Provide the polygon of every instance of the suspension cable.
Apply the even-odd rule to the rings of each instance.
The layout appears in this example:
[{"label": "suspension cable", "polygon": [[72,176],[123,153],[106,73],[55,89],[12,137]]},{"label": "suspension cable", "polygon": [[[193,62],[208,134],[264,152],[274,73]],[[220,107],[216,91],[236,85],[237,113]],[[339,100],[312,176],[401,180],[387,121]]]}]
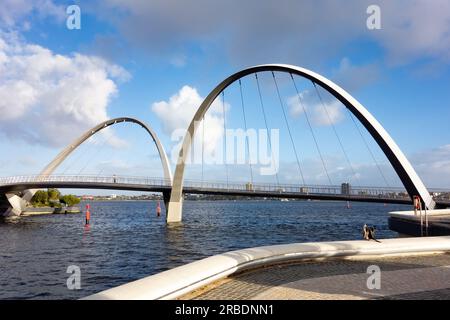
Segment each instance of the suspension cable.
[{"label": "suspension cable", "polygon": [[324,159],[320,150],[320,148],[317,140],[315,135],[306,109],[301,100],[300,94],[292,74],[291,72],[290,75],[296,91],[299,103],[301,106],[305,115],[306,120],[314,141],[317,150],[320,158],[327,177],[330,185],[333,185],[332,181],[327,170]]},{"label": "suspension cable", "polygon": [[[84,156],[92,149],[94,144],[93,143],[90,143],[86,144],[82,144],[81,148],[77,148],[76,151],[76,155],[71,155],[69,161],[63,161],[65,162],[65,166],[61,173],[63,175],[70,169],[72,168],[75,163],[79,163],[79,160],[81,160],[83,156]],[[84,150],[79,150],[83,148],[83,147],[87,150],[84,152],[80,152]],[[93,137],[92,136],[88,138],[89,140]]]},{"label": "suspension cable", "polygon": [[284,107],[280,93],[278,85],[274,72],[272,70],[272,74],[280,104],[280,106],[282,110],[285,122],[287,126],[288,131],[292,145],[295,155],[299,171],[303,184],[304,185],[306,185],[302,169],[301,168],[300,162],[296,149],[295,145],[290,128],[289,124]]},{"label": "suspension cable", "polygon": [[387,180],[386,177],[381,169],[381,168],[373,153],[368,144],[366,139],[365,138],[356,122],[352,113],[348,108],[347,110],[348,112],[352,121],[358,132],[361,138],[377,168],[381,176],[385,183],[388,188],[390,187],[390,185]]},{"label": "suspension cable", "polygon": [[253,185],[253,172],[250,153],[249,143],[247,135],[247,124],[245,112],[244,103],[243,93],[242,88],[241,79],[238,80],[240,89],[241,105],[243,114],[245,134],[245,141],[247,149],[247,154],[249,163],[251,180],[251,184]]},{"label": "suspension cable", "polygon": [[[97,173],[97,177],[98,177],[103,173],[106,168],[106,166],[102,166],[102,167],[98,174]],[[112,156],[114,152],[115,151],[111,149],[108,153],[108,157],[106,157],[107,159],[112,157]]]},{"label": "suspension cable", "polygon": [[68,170],[72,168],[72,166],[80,160],[86,153],[80,152],[83,150],[77,149],[77,153],[76,156],[70,157],[70,159],[66,165],[65,163],[65,167],[61,170],[61,175],[64,175]]},{"label": "suspension cable", "polygon": [[226,175],[227,187],[228,189],[229,181],[228,167],[227,160],[227,139],[226,122],[225,103],[225,93],[226,92],[222,91],[222,101],[223,117],[224,135],[224,145],[225,155],[224,153],[225,159]]},{"label": "suspension cable", "polygon": [[87,162],[85,162],[84,166],[78,171],[77,175],[79,175],[88,167],[91,162],[91,160],[97,156],[104,148],[110,141],[112,139],[113,135],[112,134],[107,138],[109,139],[104,139],[104,140],[101,146],[95,150],[93,156],[88,158]]},{"label": "suspension cable", "polygon": [[[268,137],[268,141],[271,155],[272,160],[274,160],[273,155],[272,147],[271,138],[268,127],[266,115],[263,101],[260,87],[257,73],[255,73],[255,76],[257,84],[258,92],[260,100],[260,104],[262,109],[263,115]],[[278,172],[275,173],[276,177],[277,184],[279,187],[279,181]]]},{"label": "suspension cable", "polygon": [[312,83],[319,98],[321,105],[325,112],[330,125],[331,125],[335,135],[339,143],[341,149],[350,168],[354,177],[357,177],[356,173],[353,166],[343,145],[342,141],[339,136],[335,126],[331,118],[323,100],[321,95],[315,82],[311,80]]},{"label": "suspension cable", "polygon": [[[108,153],[108,155],[104,158],[109,159],[111,159],[113,155],[115,150],[112,147]],[[103,173],[106,168],[106,166],[102,166],[101,170],[99,172],[96,176],[98,177]],[[127,165],[132,154],[130,152],[127,157],[125,162],[125,166]],[[111,135],[108,139],[108,143],[112,137]],[[108,172],[113,174],[115,173],[113,172]],[[123,121],[122,123],[124,123]]]},{"label": "suspension cable", "polygon": [[203,188],[204,176],[204,141],[205,123],[205,115],[203,115],[202,120],[202,140],[201,157],[202,161],[201,168],[201,184]]}]

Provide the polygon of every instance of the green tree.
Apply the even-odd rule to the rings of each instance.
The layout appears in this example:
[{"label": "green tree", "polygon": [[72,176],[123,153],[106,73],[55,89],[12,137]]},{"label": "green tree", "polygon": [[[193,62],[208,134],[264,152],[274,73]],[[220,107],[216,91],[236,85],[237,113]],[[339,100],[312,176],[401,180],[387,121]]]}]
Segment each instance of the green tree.
[{"label": "green tree", "polygon": [[77,197],[73,195],[65,195],[60,197],[60,202],[65,204],[70,207],[71,206],[78,205],[76,204],[80,203],[80,199]]},{"label": "green tree", "polygon": [[35,194],[31,200],[31,203],[34,205],[44,205],[48,204],[48,192],[43,190],[38,190]]},{"label": "green tree", "polygon": [[48,191],[48,197],[49,201],[55,201],[59,200],[59,199],[61,195],[59,190],[54,188],[49,188]]}]

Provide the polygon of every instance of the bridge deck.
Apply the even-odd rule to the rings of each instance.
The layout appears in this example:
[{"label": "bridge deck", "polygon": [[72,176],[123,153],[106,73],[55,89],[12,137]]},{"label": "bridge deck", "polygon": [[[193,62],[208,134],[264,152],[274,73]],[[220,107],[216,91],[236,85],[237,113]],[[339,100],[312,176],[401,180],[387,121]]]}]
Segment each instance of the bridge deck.
[{"label": "bridge deck", "polygon": [[[311,193],[278,191],[268,190],[240,190],[232,189],[191,187],[187,185],[184,189],[184,193],[191,194],[198,194],[219,195],[232,196],[281,198],[300,199],[322,200],[355,201],[404,204],[411,204],[410,198],[398,197],[399,198],[371,195],[352,195],[325,193]],[[155,192],[171,192],[171,186],[165,185],[148,185],[120,183],[96,183],[74,182],[52,182],[32,182],[7,185],[0,186],[0,191],[4,193],[9,192],[17,192],[29,189],[52,188],[88,189],[126,190],[129,191]]]},{"label": "bridge deck", "polygon": [[[342,193],[341,186],[311,186],[289,185],[232,183],[216,182],[206,182],[190,180],[185,180],[183,192],[189,194],[200,194],[234,196],[301,199],[351,201],[387,203],[404,204],[411,204],[411,200],[404,190],[399,188],[352,187],[347,193]],[[135,177],[109,176],[50,176],[46,177],[32,176],[18,176],[20,177],[0,178],[0,193],[19,192],[29,189],[50,188],[91,189],[123,190],[134,191],[171,193],[170,181],[163,179]],[[443,207],[450,206],[450,201],[437,200],[438,205]]]}]

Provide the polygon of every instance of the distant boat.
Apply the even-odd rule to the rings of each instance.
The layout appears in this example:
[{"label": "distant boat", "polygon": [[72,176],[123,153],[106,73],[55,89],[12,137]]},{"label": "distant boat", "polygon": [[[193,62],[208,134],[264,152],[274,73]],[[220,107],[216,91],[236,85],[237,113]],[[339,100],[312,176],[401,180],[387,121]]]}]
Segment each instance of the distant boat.
[{"label": "distant boat", "polygon": [[290,200],[286,198],[283,198],[279,201],[286,202]]}]

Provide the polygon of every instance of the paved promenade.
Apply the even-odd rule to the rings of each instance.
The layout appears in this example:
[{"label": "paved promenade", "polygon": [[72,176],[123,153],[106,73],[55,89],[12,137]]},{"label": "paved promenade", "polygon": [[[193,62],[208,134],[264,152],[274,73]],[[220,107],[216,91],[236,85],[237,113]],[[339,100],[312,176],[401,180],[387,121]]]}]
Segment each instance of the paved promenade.
[{"label": "paved promenade", "polygon": [[[181,297],[181,299],[222,299],[229,300],[242,299],[246,300],[253,299],[331,299],[335,300],[344,299],[443,299],[450,300],[450,253],[442,254],[377,258],[362,258],[349,260],[337,259],[323,261],[303,262],[299,264],[280,265],[246,272],[223,279]],[[366,273],[369,265],[377,265],[381,270],[381,289],[368,289],[367,280],[370,275]]]}]

